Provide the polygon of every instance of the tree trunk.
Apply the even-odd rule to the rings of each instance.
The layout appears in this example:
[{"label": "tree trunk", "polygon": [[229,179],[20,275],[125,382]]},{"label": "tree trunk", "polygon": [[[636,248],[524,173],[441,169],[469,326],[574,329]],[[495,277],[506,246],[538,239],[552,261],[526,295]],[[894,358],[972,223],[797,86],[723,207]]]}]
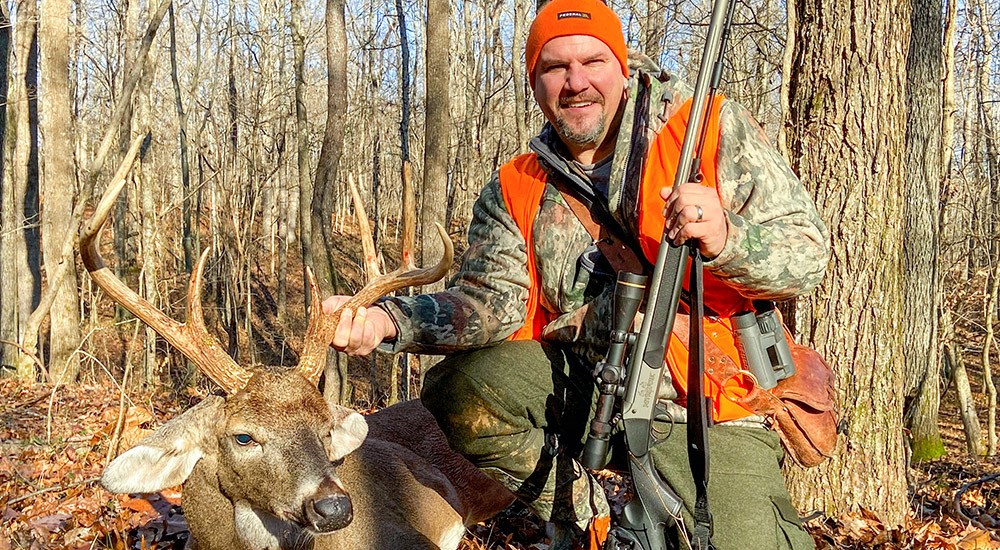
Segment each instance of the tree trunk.
[{"label": "tree trunk", "polygon": [[[943,64],[942,119],[942,133],[940,145],[940,164],[942,172],[941,194],[939,210],[939,221],[940,241],[945,242],[954,241],[956,230],[961,226],[952,222],[960,213],[952,203],[958,203],[952,179],[952,160],[955,130],[955,36],[957,11],[955,0],[945,0],[947,7],[945,11],[944,34],[942,49]],[[942,254],[938,261],[942,274],[947,271],[947,267],[956,265],[959,259],[954,251],[956,247],[949,247],[950,253]]]},{"label": "tree trunk", "polygon": [[982,442],[982,433],[971,390],[968,374],[962,355],[961,347],[955,339],[955,334],[949,310],[945,309],[941,316],[942,339],[945,344],[943,354],[955,388],[959,412],[961,418],[966,439],[967,452],[970,458],[977,460],[983,455]]},{"label": "tree trunk", "polygon": [[907,183],[905,187],[903,292],[904,360],[906,371],[906,394],[914,396],[908,416],[911,435],[911,457],[913,461],[932,460],[944,456],[945,450],[938,428],[938,411],[940,403],[940,370],[938,322],[939,302],[941,298],[938,254],[940,239],[938,211],[941,176],[940,157],[942,59],[942,7],[941,0],[914,0],[911,17],[911,35],[906,68],[906,155]]},{"label": "tree trunk", "polygon": [[[308,124],[308,115],[305,103],[306,86],[304,73],[305,55],[305,41],[303,23],[303,0],[291,0],[291,32],[294,55],[294,66],[295,82],[294,86],[296,129],[296,150],[299,206],[298,211],[298,221],[300,244],[304,267],[314,266],[311,256],[311,227],[310,222],[311,202],[313,190],[310,165],[310,150]],[[308,282],[303,272],[305,306],[307,310],[311,299]]]},{"label": "tree trunk", "polygon": [[666,8],[662,0],[645,0],[645,7],[646,11],[642,26],[643,33],[643,53],[658,63],[662,52],[663,40],[666,30],[665,23],[665,16]]},{"label": "tree trunk", "polygon": [[[10,16],[6,2],[0,4],[0,136],[4,137],[0,141],[0,340],[17,341],[17,326],[15,322],[16,308],[16,277],[10,255],[14,248],[15,233],[12,229],[15,223],[14,186],[7,144],[8,128],[8,111],[10,107],[8,86],[9,70],[11,59],[11,25]],[[13,366],[16,355],[16,348],[7,344],[0,343],[0,373]]]},{"label": "tree trunk", "polygon": [[329,252],[333,243],[331,218],[337,198],[337,180],[339,163],[343,152],[343,126],[346,113],[347,51],[345,20],[345,5],[343,0],[327,0],[325,22],[326,26],[328,75],[327,92],[327,110],[326,125],[316,173],[311,206],[312,259],[318,280],[324,292],[339,290],[338,277]]},{"label": "tree trunk", "polygon": [[[135,178],[138,183],[138,202],[141,224],[140,246],[141,250],[141,274],[139,283],[140,295],[154,305],[160,305],[157,288],[156,259],[157,257],[156,238],[158,219],[154,195],[161,184],[151,160],[141,161],[133,172]],[[154,120],[152,101],[150,93],[157,63],[157,50],[136,61],[143,67],[142,75],[137,85],[135,94],[136,118],[133,122],[133,135],[140,135]],[[152,387],[157,383],[159,375],[156,358],[157,333],[148,326],[144,326],[143,352],[141,382],[146,387]],[[143,11],[148,12],[148,5]]]},{"label": "tree trunk", "polygon": [[172,3],[168,9],[169,38],[170,42],[169,48],[171,68],[171,79],[173,84],[175,109],[178,117],[178,140],[182,188],[182,241],[184,268],[186,273],[190,274],[193,269],[196,253],[194,245],[195,239],[191,233],[197,229],[192,227],[192,195],[188,148],[188,133],[187,115],[184,109],[181,90],[178,76],[176,34],[174,8]]},{"label": "tree trunk", "polygon": [[525,72],[524,56],[527,13],[529,8],[527,0],[514,0],[512,58],[512,79],[514,90],[514,106],[517,148],[518,153],[525,151],[528,142],[526,113],[528,109],[526,103],[527,76]]},{"label": "tree trunk", "polygon": [[[135,226],[128,213],[139,210],[131,208],[135,202],[132,190],[134,186],[126,185],[117,201],[113,215],[114,234],[114,249],[117,260],[113,266],[119,279],[127,282],[135,271],[137,259],[131,228]],[[137,86],[142,75],[143,59],[137,57],[137,52],[140,48],[140,38],[136,35],[141,13],[141,3],[137,1],[126,2],[124,23],[121,29],[124,50],[121,62],[124,72],[135,74]],[[123,89],[122,118],[119,126],[116,130],[118,134],[118,154],[123,157],[130,146],[132,138],[132,122],[134,114],[134,104],[131,95],[125,97]],[[116,322],[131,318],[131,314],[119,304],[115,304],[115,318]]]},{"label": "tree trunk", "polygon": [[[449,58],[450,48],[449,22],[451,18],[450,0],[428,0],[427,10],[426,81],[425,101],[427,105],[421,216],[422,236],[421,259],[424,264],[436,262],[443,253],[441,241],[433,227],[434,223],[445,224],[445,210],[448,198],[447,194],[450,134],[452,125],[449,100],[451,95]],[[443,288],[443,281],[423,287],[425,292]]]},{"label": "tree trunk", "polygon": [[[994,46],[992,36],[992,24],[990,13],[994,6],[981,0],[977,0],[979,30],[982,41],[982,58],[978,67],[979,77],[978,82],[979,108],[981,109],[982,133],[985,144],[985,177],[989,183],[990,227],[988,238],[993,282],[990,297],[990,309],[987,313],[987,332],[992,337],[992,319],[996,313],[997,301],[997,288],[1000,284],[1000,218],[1000,147],[997,142],[995,121],[993,115],[993,89],[990,83],[990,73],[994,70],[992,51]],[[984,384],[987,400],[987,456],[993,456],[997,454],[998,438],[996,426],[997,392],[993,379],[989,356],[991,346],[984,346]]]},{"label": "tree trunk", "polygon": [[996,415],[997,398],[995,385],[992,380],[992,374],[991,351],[994,345],[994,329],[993,324],[1000,291],[1000,262],[996,262],[989,275],[989,290],[984,300],[984,319],[985,333],[983,341],[981,356],[983,369],[983,377],[987,400],[987,443],[986,456],[994,456],[997,450]]},{"label": "tree trunk", "polygon": [[62,249],[66,240],[75,238],[72,216],[76,185],[76,169],[74,153],[74,125],[71,107],[72,101],[69,78],[70,20],[71,2],[67,0],[41,0],[39,38],[41,49],[41,85],[45,92],[41,97],[41,132],[45,137],[43,186],[45,201],[42,224],[46,270],[51,276],[58,262],[67,261],[70,271],[56,288],[50,287],[56,296],[50,309],[50,327],[48,365],[55,380],[72,383],[78,376],[80,365],[79,357],[75,352],[81,340],[75,257],[62,258]]},{"label": "tree trunk", "polygon": [[[37,58],[38,54],[36,30],[37,8],[35,0],[18,0],[15,45],[16,68],[13,91],[9,105],[16,129],[7,136],[13,136],[12,181],[4,200],[5,223],[2,233],[4,240],[4,282],[4,302],[8,309],[4,316],[8,321],[11,332],[0,335],[5,340],[20,343],[24,336],[23,331],[26,320],[37,304],[40,282],[37,267],[37,242],[32,243],[38,232],[30,230],[30,225],[37,223],[38,197],[37,118]],[[8,345],[5,349],[5,364],[15,366],[17,377],[27,380],[35,380],[34,364],[17,349]]]},{"label": "tree trunk", "polygon": [[[400,81],[401,116],[399,129],[400,133],[401,161],[405,163],[410,160],[409,149],[409,132],[411,87],[409,49],[407,34],[407,24],[403,7],[403,0],[395,0],[395,4],[400,42],[400,67],[399,71]],[[430,48],[431,33],[428,31],[428,52]],[[429,17],[428,28],[432,24]],[[432,76],[428,70],[428,79]]]},{"label": "tree trunk", "polygon": [[903,375],[902,281],[905,102],[905,53],[909,38],[909,6],[883,0],[848,1],[799,0],[793,80],[790,85],[793,165],[815,197],[820,214],[837,236],[826,278],[816,293],[800,300],[801,326],[810,327],[804,338],[836,365],[842,415],[848,433],[832,460],[807,471],[792,467],[788,473],[793,493],[801,510],[817,509],[832,515],[862,508],[873,511],[887,526],[901,525],[907,509],[904,449],[901,426]]},{"label": "tree trunk", "polygon": [[[780,152],[788,161],[792,156],[788,146],[790,117],[790,86],[792,78],[792,66],[796,49],[795,42],[797,31],[797,25],[796,2],[790,0],[786,3],[785,32],[785,42],[782,55],[781,72],[781,80],[779,92],[780,117],[777,136],[777,145]],[[794,333],[799,334],[798,326]]]},{"label": "tree trunk", "polygon": [[[426,107],[424,164],[420,214],[421,236],[421,262],[426,265],[437,261],[443,253],[443,246],[434,227],[435,223],[446,226],[450,153],[450,140],[452,124],[450,109],[451,88],[450,83],[450,31],[451,9],[450,0],[427,0],[427,40],[425,53],[426,81],[425,99]],[[419,360],[421,374],[437,361],[431,356],[424,356]],[[434,292],[444,288],[444,280],[423,287],[422,292]],[[409,368],[404,368],[404,376],[409,384]]]},{"label": "tree trunk", "polygon": [[[158,184],[154,179],[155,171],[148,168],[144,170],[140,167],[141,175],[136,177],[139,181],[142,228],[141,241],[142,253],[140,289],[140,295],[152,304],[156,304],[160,302],[157,291],[155,239],[157,221],[153,193]],[[156,386],[160,374],[157,367],[156,356],[156,346],[158,335],[152,328],[144,326],[142,383],[147,388]]]},{"label": "tree trunk", "polygon": [[[338,274],[334,267],[331,252],[333,241],[331,218],[337,198],[336,193],[338,168],[343,149],[344,122],[347,104],[347,40],[345,24],[345,0],[327,0],[325,20],[327,45],[326,52],[328,71],[326,124],[312,197],[311,212],[311,235],[310,252],[312,265],[322,292],[326,295],[335,292],[342,292]],[[346,358],[330,352],[326,370],[325,395],[342,403],[347,403],[349,395]]]}]

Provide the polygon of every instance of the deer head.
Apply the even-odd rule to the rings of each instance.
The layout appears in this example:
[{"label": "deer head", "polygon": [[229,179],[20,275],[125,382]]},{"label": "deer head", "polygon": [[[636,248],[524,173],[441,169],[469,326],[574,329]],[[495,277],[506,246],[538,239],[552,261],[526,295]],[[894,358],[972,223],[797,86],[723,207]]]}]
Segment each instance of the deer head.
[{"label": "deer head", "polygon": [[[348,408],[327,404],[316,387],[341,310],[324,315],[316,280],[308,271],[312,295],[309,324],[298,366],[277,372],[259,367],[244,368],[231,359],[205,326],[201,305],[202,278],[209,251],[203,253],[189,283],[186,322],[175,321],[127,286],[108,269],[99,251],[100,233],[133,165],[142,140],[136,139],[81,234],[81,258],[91,277],[106,294],[156,331],[225,391],[225,396],[213,395],[169,422],[112,462],[105,470],[101,483],[112,492],[152,492],[187,482],[194,474],[200,478],[197,485],[185,488],[185,507],[190,497],[221,504],[224,513],[236,518],[235,533],[243,538],[263,529],[274,536],[266,521],[288,522],[318,534],[343,528],[352,522],[351,490],[338,475],[338,462],[362,445],[368,430],[364,417]],[[380,297],[405,286],[427,284],[443,277],[453,261],[453,247],[443,227],[436,225],[446,253],[434,268],[416,269],[412,262],[412,230],[404,240],[403,266],[388,275],[378,275],[366,214],[352,181],[352,188],[371,280],[343,307],[365,307]],[[215,525],[217,531],[232,523],[223,517]],[[405,224],[413,224],[413,213],[406,209]],[[409,188],[408,177],[404,177],[404,189]]]}]

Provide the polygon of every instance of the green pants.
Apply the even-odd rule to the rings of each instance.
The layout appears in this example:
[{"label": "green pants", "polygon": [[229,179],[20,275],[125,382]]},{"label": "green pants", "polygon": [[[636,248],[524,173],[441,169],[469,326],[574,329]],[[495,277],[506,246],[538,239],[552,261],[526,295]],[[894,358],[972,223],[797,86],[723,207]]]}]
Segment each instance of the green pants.
[{"label": "green pants", "polygon": [[[592,516],[610,513],[603,490],[576,460],[582,449],[596,405],[597,391],[588,365],[581,365],[557,348],[530,341],[516,341],[449,357],[427,372],[421,398],[446,433],[452,447],[513,492],[545,521],[572,522],[583,527]],[[802,528],[785,487],[779,464],[783,456],[777,436],[764,428],[719,426],[710,429],[710,471],[709,500],[714,519],[714,543],[719,550],[814,549],[813,540]],[[651,451],[655,466],[663,478],[684,501],[683,521],[691,526],[695,491],[686,453],[686,427],[678,423]],[[676,545],[684,549],[685,535],[678,530]]]}]

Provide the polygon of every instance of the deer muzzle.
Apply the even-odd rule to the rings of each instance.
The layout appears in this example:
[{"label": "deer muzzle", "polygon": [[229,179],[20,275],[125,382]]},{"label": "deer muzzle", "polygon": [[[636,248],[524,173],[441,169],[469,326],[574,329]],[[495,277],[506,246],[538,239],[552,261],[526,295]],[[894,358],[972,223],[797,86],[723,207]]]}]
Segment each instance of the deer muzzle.
[{"label": "deer muzzle", "polygon": [[326,533],[347,527],[353,519],[353,509],[350,496],[334,482],[329,480],[324,482],[314,496],[306,501],[304,507],[304,512],[312,530],[319,533]]}]

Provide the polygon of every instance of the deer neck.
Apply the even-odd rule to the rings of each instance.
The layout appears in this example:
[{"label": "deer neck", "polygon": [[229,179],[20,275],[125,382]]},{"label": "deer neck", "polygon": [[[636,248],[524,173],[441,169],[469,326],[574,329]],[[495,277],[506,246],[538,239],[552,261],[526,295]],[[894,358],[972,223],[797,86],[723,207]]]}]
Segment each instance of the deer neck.
[{"label": "deer neck", "polygon": [[252,507],[248,503],[232,501],[223,491],[219,482],[216,453],[209,453],[196,465],[183,489],[183,504],[192,536],[201,550],[225,549],[244,550],[307,550],[313,548],[311,537],[306,531],[295,525]]}]

